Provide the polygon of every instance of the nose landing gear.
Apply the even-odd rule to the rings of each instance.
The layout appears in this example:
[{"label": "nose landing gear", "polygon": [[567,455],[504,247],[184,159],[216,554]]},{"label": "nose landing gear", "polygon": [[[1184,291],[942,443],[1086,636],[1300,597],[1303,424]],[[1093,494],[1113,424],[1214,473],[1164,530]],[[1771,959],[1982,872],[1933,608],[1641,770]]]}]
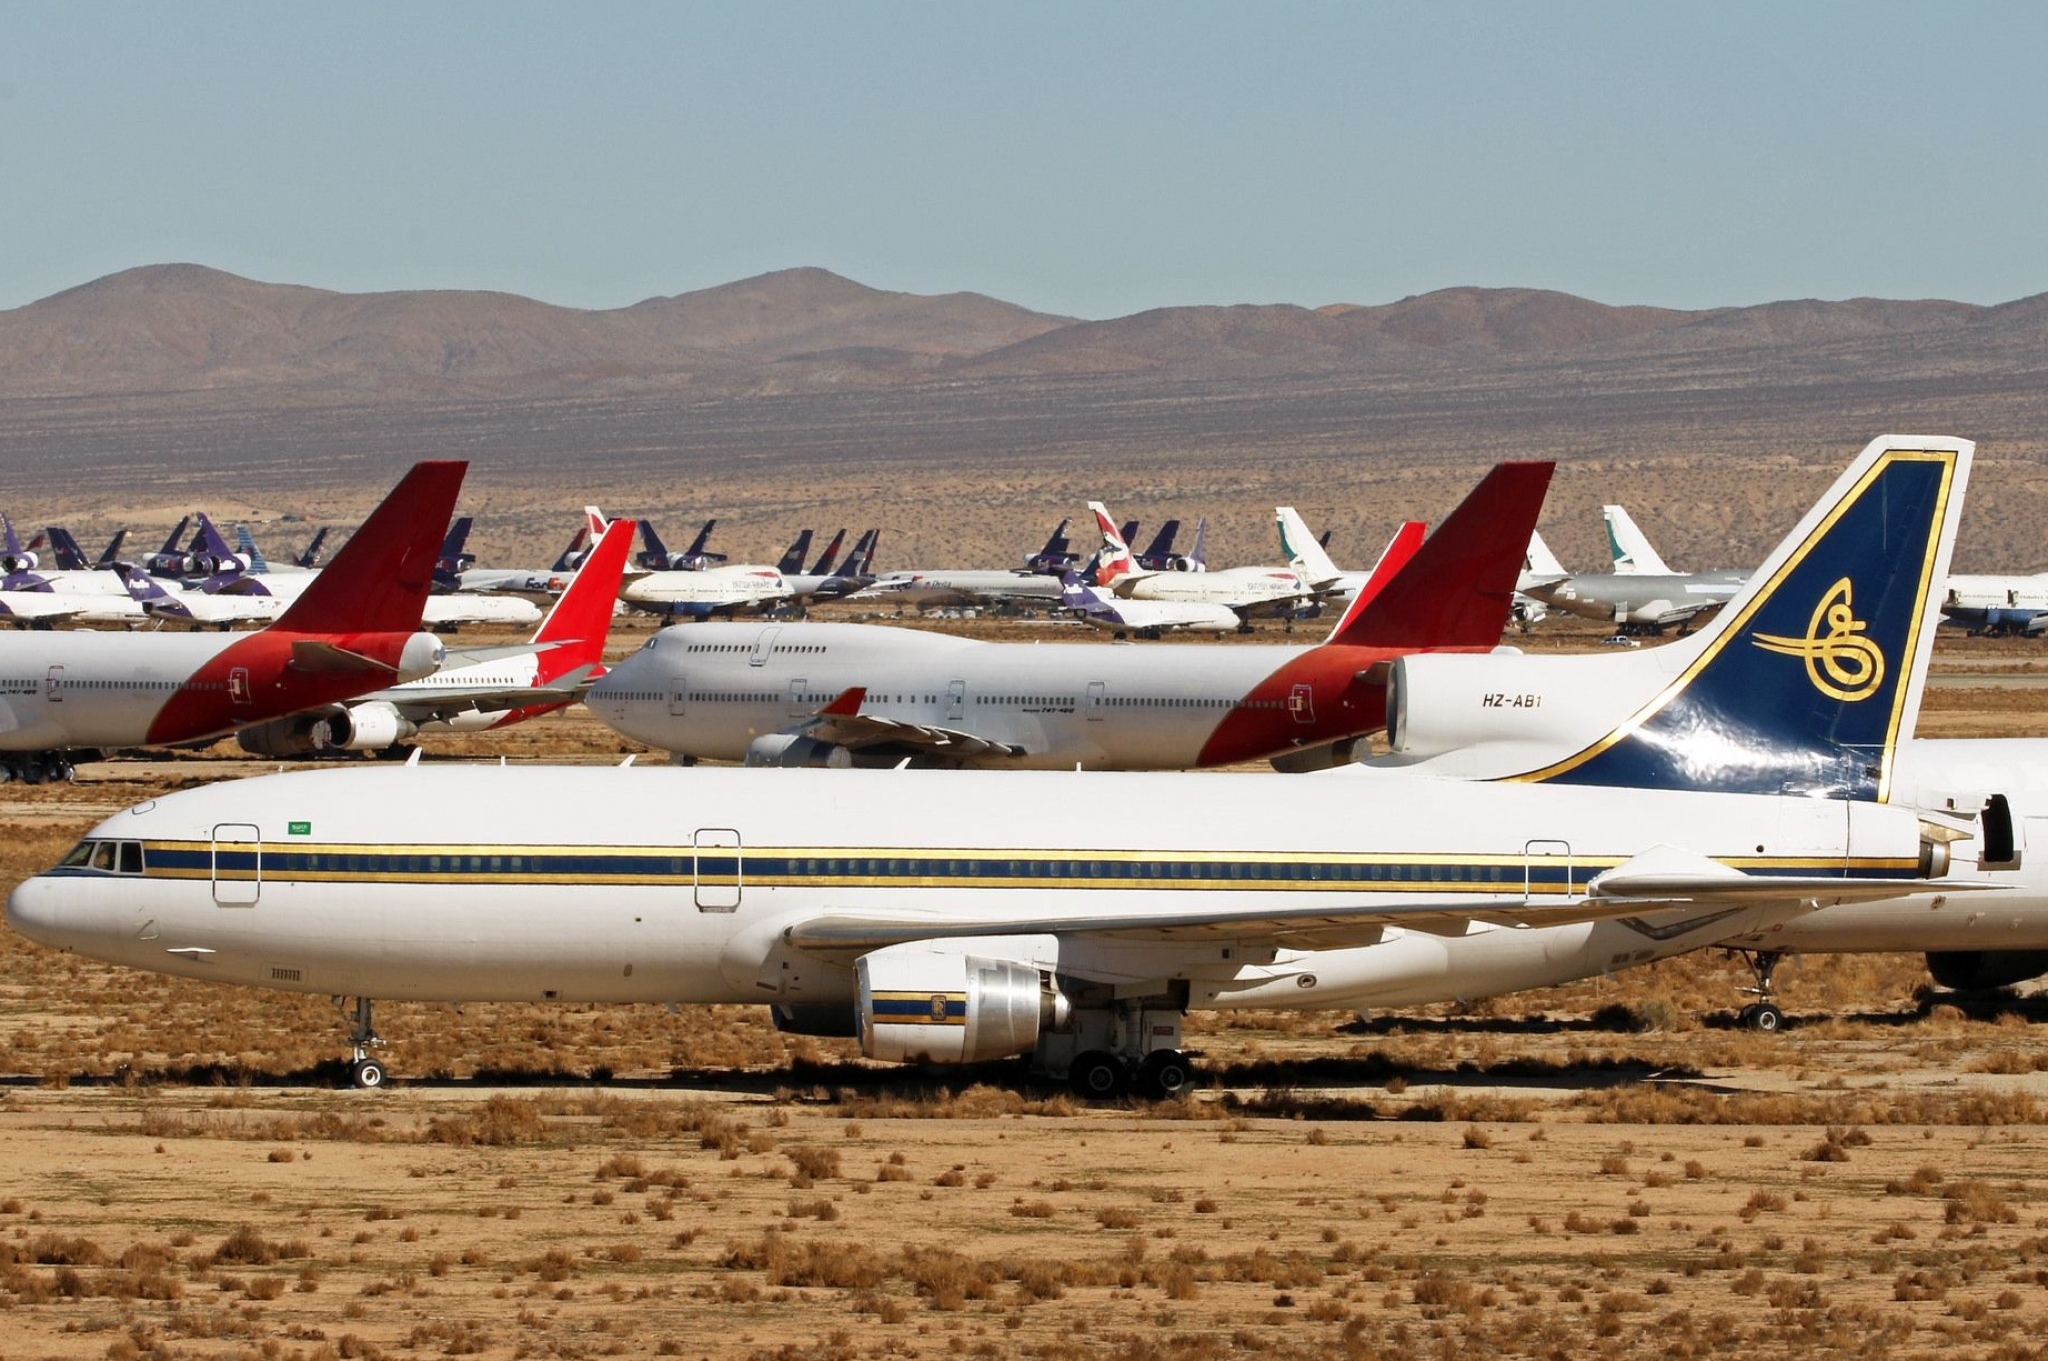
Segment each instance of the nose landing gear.
[{"label": "nose landing gear", "polygon": [[351,1026],[350,1037],[352,1056],[349,1072],[350,1084],[357,1089],[372,1090],[382,1086],[387,1076],[385,1067],[381,1061],[370,1056],[370,1049],[384,1047],[385,1041],[376,1035],[373,1022],[373,1000],[367,997],[356,997],[351,1008],[347,998],[337,996],[334,1000],[337,1009]]},{"label": "nose landing gear", "polygon": [[1783,955],[1782,951],[1761,950],[1757,951],[1732,951],[1744,959],[1756,980],[1754,986],[1742,990],[1758,999],[1742,1008],[1737,1017],[1740,1026],[1762,1033],[1776,1033],[1784,1026],[1786,1018],[1783,1012],[1771,999],[1773,974]]}]

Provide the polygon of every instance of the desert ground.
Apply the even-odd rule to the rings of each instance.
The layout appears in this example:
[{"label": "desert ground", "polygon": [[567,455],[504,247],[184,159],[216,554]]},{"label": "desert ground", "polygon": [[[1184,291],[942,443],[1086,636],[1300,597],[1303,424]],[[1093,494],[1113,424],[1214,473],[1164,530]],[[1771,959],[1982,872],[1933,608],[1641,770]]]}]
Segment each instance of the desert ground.
[{"label": "desert ground", "polygon": [[[1970,999],[1931,992],[1915,957],[1811,957],[1780,970],[1780,995],[1796,1024],[1768,1037],[1733,1027],[1746,970],[1710,954],[1569,988],[1387,1016],[1275,1012],[1195,1015],[1188,1030],[1205,1075],[1190,1100],[1091,1108],[1009,1066],[939,1074],[868,1065],[847,1042],[780,1035],[752,1008],[380,1007],[394,1085],[370,1095],[340,1089],[343,1027],[327,1001],[130,974],[0,936],[0,1357],[889,1357],[1938,1356],[2023,1359],[2048,1353],[2048,1052],[2038,1040],[2048,1002],[2026,991]],[[269,768],[223,748],[92,765],[73,785],[0,788],[0,883],[45,867],[99,817],[170,788]],[[2048,735],[2048,652],[2038,643],[1943,639],[1922,732],[1945,735]],[[577,710],[500,736],[429,742],[427,758],[614,761],[630,750]],[[1530,646],[1588,646],[1591,630],[1539,629]]]}]

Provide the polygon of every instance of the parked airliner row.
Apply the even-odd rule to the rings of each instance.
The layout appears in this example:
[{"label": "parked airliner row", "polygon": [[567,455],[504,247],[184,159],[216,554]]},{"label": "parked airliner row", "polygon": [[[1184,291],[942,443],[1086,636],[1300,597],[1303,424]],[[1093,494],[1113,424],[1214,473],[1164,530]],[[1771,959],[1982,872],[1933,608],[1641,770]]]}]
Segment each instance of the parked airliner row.
[{"label": "parked airliner row", "polygon": [[1314,647],[1244,645],[1150,649],[1108,644],[1051,645],[982,642],[919,631],[860,624],[707,624],[663,631],[591,689],[591,711],[621,734],[688,758],[714,758],[770,765],[935,764],[1025,768],[1187,768],[1269,758],[1288,769],[1312,769],[1353,759],[1359,742],[1385,722],[1380,672],[1391,658],[1416,649],[1497,647],[1527,535],[1539,511],[1553,465],[1515,462],[1496,467],[1420,548],[1407,532],[1324,644]]},{"label": "parked airliner row", "polygon": [[419,627],[436,553],[466,466],[459,462],[422,462],[413,468],[345,546],[270,628],[240,634],[74,632],[0,635],[0,747],[7,775],[32,781],[69,775],[73,761],[100,748],[183,743],[222,735],[236,728],[431,674],[443,659],[442,643]]}]

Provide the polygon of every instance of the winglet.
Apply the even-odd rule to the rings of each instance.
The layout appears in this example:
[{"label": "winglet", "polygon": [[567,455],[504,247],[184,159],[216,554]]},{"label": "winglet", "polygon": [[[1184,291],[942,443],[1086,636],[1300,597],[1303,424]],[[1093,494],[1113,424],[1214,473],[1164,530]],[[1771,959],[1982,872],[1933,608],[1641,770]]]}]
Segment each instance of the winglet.
[{"label": "winglet", "polygon": [[842,718],[855,716],[865,701],[866,691],[865,686],[853,686],[843,691],[819,711],[819,717]]},{"label": "winglet", "polygon": [[468,464],[461,461],[424,461],[416,464],[273,625],[286,633],[417,632],[442,539]]}]

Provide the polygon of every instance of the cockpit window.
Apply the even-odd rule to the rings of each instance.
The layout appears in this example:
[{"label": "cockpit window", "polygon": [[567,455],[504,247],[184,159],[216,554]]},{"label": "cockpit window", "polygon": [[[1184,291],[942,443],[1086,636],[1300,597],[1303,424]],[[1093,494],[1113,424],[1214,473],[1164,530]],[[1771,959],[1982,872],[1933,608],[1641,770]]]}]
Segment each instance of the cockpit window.
[{"label": "cockpit window", "polygon": [[125,874],[141,874],[144,869],[142,842],[134,841],[124,841],[119,843],[118,872]]},{"label": "cockpit window", "polygon": [[60,862],[60,867],[86,868],[102,872],[139,875],[145,873],[145,857],[141,841],[85,840],[73,847]]},{"label": "cockpit window", "polygon": [[60,867],[72,867],[85,865],[89,861],[96,844],[88,839],[77,844],[60,860]]},{"label": "cockpit window", "polygon": [[90,864],[94,870],[109,871],[114,870],[117,845],[113,842],[100,842],[95,845]]}]

